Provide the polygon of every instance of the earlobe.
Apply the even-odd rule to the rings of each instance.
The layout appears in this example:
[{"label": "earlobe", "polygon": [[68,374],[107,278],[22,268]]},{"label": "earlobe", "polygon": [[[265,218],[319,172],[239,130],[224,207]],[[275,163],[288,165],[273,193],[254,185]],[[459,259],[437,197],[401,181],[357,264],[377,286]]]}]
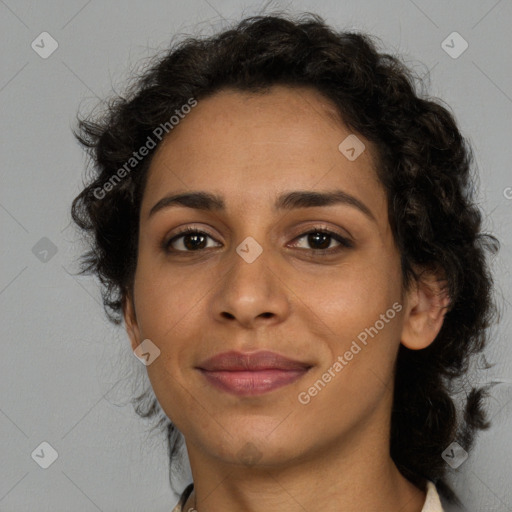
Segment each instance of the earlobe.
[{"label": "earlobe", "polygon": [[401,340],[403,345],[412,350],[420,350],[427,347],[435,340],[441,329],[447,312],[451,303],[447,288],[447,281],[438,277],[433,274],[422,275],[420,280],[416,283],[413,289],[408,293],[407,306],[404,318]]},{"label": "earlobe", "polygon": [[126,294],[123,299],[123,313],[125,324],[126,331],[130,339],[132,350],[134,350],[139,344],[141,339],[136,317],[135,308],[132,296],[130,294]]}]

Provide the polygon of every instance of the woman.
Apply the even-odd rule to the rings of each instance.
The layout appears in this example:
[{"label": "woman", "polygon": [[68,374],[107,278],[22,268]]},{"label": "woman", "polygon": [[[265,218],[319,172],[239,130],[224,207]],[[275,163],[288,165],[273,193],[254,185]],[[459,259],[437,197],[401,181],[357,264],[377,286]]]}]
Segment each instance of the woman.
[{"label": "woman", "polygon": [[486,346],[485,330],[493,316],[492,283],[484,251],[498,249],[496,238],[479,232],[481,215],[472,198],[470,151],[451,114],[436,101],[420,97],[412,75],[397,58],[379,52],[367,35],[336,32],[315,15],[295,19],[283,16],[252,17],[210,39],[189,39],[174,47],[141,75],[127,97],[114,100],[98,119],[81,119],[77,135],[95,162],[95,176],[73,203],[73,218],[90,236],[91,250],[84,258],[84,270],[100,276],[106,309],[114,323],[124,320],[134,353],[146,364],[153,395],[145,417],[165,413],[171,465],[184,438],[193,478],[174,511],[371,511],[434,512],[459,501],[445,480],[449,458],[462,460],[472,446],[475,430],[488,427],[481,405],[486,389],[469,389],[463,412],[456,409],[450,383],[466,374],[470,358]]}]

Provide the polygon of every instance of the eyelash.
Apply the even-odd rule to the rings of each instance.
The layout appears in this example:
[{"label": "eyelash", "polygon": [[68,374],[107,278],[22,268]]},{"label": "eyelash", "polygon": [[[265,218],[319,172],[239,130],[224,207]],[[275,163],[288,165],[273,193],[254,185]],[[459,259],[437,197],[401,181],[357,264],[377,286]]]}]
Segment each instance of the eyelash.
[{"label": "eyelash", "polygon": [[[322,234],[330,237],[340,243],[339,247],[327,249],[310,249],[310,251],[317,255],[333,255],[343,250],[353,248],[353,243],[349,240],[343,237],[337,233],[327,229],[317,226],[319,227],[314,227],[296,237],[294,240],[300,239],[311,234]],[[171,238],[167,240],[165,238],[160,247],[167,253],[183,254],[188,253],[200,252],[205,249],[191,250],[178,250],[170,248],[172,243],[188,234],[198,234],[205,235],[213,239],[211,235],[205,232],[189,226],[183,229]]]}]

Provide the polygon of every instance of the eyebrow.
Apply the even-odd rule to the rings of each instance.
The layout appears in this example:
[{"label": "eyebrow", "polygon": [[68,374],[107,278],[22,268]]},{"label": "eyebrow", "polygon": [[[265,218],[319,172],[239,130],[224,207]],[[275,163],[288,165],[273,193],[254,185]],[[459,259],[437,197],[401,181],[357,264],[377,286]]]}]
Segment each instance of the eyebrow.
[{"label": "eyebrow", "polygon": [[[295,191],[282,194],[277,199],[274,205],[274,211],[290,210],[300,208],[305,208],[329,206],[340,204],[351,206],[357,209],[376,223],[376,219],[369,208],[365,204],[355,197],[341,190],[322,192],[314,191]],[[225,203],[222,196],[206,192],[198,191],[191,192],[176,194],[167,196],[159,200],[151,209],[148,215],[148,218],[152,216],[158,211],[172,207],[182,206],[188,208],[209,211],[225,211]]]}]

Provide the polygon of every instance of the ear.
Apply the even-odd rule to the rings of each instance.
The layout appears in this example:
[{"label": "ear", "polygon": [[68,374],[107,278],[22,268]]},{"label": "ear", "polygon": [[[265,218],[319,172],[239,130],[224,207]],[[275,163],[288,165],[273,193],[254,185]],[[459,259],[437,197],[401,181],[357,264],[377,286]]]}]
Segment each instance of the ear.
[{"label": "ear", "polygon": [[125,324],[126,330],[131,342],[132,351],[139,345],[141,340],[140,333],[137,321],[134,302],[131,294],[127,293],[123,299],[123,313]]},{"label": "ear", "polygon": [[430,345],[435,339],[442,327],[445,315],[449,309],[451,301],[447,289],[447,282],[443,274],[425,270],[420,275],[418,280],[407,293],[407,303],[401,337],[402,344],[412,350],[420,350]]}]

